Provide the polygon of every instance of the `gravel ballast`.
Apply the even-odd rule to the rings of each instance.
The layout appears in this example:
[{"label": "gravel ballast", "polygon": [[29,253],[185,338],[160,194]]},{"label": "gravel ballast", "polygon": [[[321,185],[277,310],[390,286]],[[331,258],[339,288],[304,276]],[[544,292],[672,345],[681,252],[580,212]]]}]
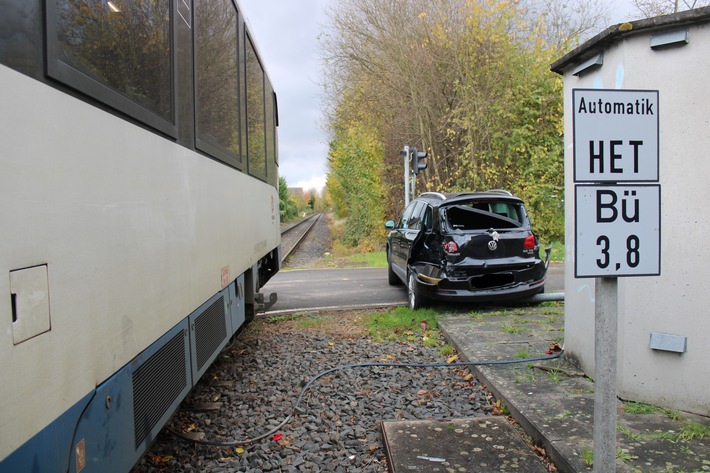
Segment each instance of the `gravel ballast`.
[{"label": "gravel ballast", "polygon": [[[286,425],[272,432],[290,413],[303,387],[317,374],[338,366],[371,363],[444,363],[447,359],[437,347],[423,347],[422,333],[413,333],[407,342],[375,342],[362,330],[361,315],[353,311],[333,314],[305,314],[287,318],[260,318],[250,324],[222,354],[189,395],[168,425],[174,430],[211,441],[236,442],[235,446],[207,446],[184,441],[164,430],[133,472],[235,472],[286,471],[385,472],[387,468],[379,424],[384,420],[441,419],[490,415],[493,410],[488,394],[464,368],[406,368],[384,367],[352,368],[329,373],[315,381],[305,393],[300,404]],[[267,438],[251,443],[238,443],[267,433]]]}]

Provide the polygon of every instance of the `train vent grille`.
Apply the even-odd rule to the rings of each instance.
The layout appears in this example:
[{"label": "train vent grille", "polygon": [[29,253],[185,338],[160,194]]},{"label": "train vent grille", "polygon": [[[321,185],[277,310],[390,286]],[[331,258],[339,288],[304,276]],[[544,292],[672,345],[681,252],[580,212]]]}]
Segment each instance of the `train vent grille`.
[{"label": "train vent grille", "polygon": [[167,410],[173,403],[187,385],[188,379],[186,363],[186,341],[185,332],[181,331],[137,369],[133,373],[132,377],[134,406],[134,416],[135,444],[137,448],[165,414]]},{"label": "train vent grille", "polygon": [[224,300],[222,296],[213,303],[201,314],[194,320],[194,329],[197,371],[199,372],[209,360],[212,355],[226,338],[227,333]]}]

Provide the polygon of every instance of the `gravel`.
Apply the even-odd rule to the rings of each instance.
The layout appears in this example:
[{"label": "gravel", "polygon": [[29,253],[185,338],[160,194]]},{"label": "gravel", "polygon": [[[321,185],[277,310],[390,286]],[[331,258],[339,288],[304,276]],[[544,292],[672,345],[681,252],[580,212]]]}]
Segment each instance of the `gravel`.
[{"label": "gravel", "polygon": [[[228,447],[201,445],[179,439],[164,429],[150,450],[132,472],[260,472],[265,471],[302,472],[385,472],[387,468],[380,427],[380,421],[464,417],[490,415],[493,409],[487,392],[463,368],[402,368],[384,367],[343,369],[325,375],[312,384],[287,424],[273,432],[291,411],[302,388],[317,374],[334,367],[358,363],[442,363],[446,359],[436,347],[423,347],[421,335],[403,343],[377,343],[364,333],[360,321],[362,314],[347,312],[254,320],[239,336],[231,348],[226,349],[193,390],[168,425],[176,431],[205,436],[205,440],[237,443]],[[267,438],[251,443],[240,443],[243,439],[254,438],[267,433]]]},{"label": "gravel", "polygon": [[332,239],[328,228],[327,217],[324,213],[314,225],[307,236],[301,244],[283,263],[283,269],[309,269],[317,267],[322,262],[322,258],[331,251]]},{"label": "gravel", "polygon": [[[245,328],[231,347],[225,350],[191,392],[168,424],[170,429],[207,440],[235,444],[231,446],[212,446],[181,440],[164,428],[150,450],[133,469],[132,473],[161,472],[319,472],[386,472],[387,467],[380,424],[383,420],[406,420],[490,415],[493,410],[488,394],[464,368],[397,368],[391,367],[349,368],[329,373],[315,381],[304,394],[300,404],[286,424],[275,430],[290,414],[302,389],[318,374],[339,366],[367,363],[439,363],[447,361],[437,348],[423,346],[421,337],[402,343],[378,343],[368,337],[361,324],[362,312],[337,312],[329,314],[304,314],[288,317],[260,317]],[[302,245],[284,264],[284,268],[315,268],[330,249],[331,240],[326,218],[322,216]],[[240,442],[268,434],[264,439],[253,442]]]}]

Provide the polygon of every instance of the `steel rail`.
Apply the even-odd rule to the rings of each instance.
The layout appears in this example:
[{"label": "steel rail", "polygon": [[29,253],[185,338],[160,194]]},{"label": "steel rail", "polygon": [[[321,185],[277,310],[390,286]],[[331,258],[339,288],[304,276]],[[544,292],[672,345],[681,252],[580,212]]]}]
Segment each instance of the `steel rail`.
[{"label": "steel rail", "polygon": [[322,213],[317,213],[295,224],[283,229],[281,233],[282,238],[286,234],[292,232],[294,229],[301,228],[305,225],[308,225],[303,232],[293,245],[282,253],[282,262],[296,250],[316,223],[321,218]]}]

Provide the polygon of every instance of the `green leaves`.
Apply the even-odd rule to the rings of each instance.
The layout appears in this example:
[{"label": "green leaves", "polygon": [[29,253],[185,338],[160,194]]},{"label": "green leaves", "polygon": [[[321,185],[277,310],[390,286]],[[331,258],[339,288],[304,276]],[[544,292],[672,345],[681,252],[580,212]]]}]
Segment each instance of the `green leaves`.
[{"label": "green leaves", "polygon": [[429,151],[428,168],[418,176],[417,190],[450,192],[505,188],[525,199],[535,226],[544,241],[564,240],[563,88],[561,79],[549,70],[549,64],[562,53],[556,45],[547,42],[544,5],[493,0],[453,0],[447,3],[430,0],[406,0],[385,3],[378,0],[351,0],[331,12],[331,28],[324,48],[327,76],[324,81],[329,102],[328,128],[334,133],[329,158],[328,190],[337,214],[347,220],[347,242],[353,246],[377,238],[385,217],[396,218],[403,207],[403,164],[398,152],[405,144]]},{"label": "green leaves", "polygon": [[343,241],[347,246],[355,247],[359,246],[370,250],[378,247],[384,236],[383,226],[384,218],[383,198],[384,194],[380,171],[383,160],[383,152],[375,131],[365,123],[357,122],[350,127],[340,130],[330,145],[329,159],[330,169],[327,180],[327,184],[335,212],[340,217],[346,219]]},{"label": "green leaves", "polygon": [[279,177],[279,198],[280,220],[281,223],[286,222],[296,217],[298,211],[296,203],[288,196],[288,187],[286,179],[283,177]]}]

